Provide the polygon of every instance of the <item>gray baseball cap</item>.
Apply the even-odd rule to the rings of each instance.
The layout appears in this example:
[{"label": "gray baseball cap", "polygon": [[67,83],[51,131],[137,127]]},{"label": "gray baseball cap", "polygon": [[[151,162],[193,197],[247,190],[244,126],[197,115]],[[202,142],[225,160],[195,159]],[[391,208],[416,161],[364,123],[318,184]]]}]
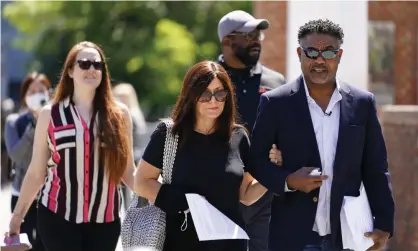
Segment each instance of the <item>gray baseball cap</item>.
[{"label": "gray baseball cap", "polygon": [[222,17],[218,25],[218,36],[221,42],[224,37],[228,35],[234,31],[247,33],[252,31],[256,29],[263,30],[267,29],[269,26],[269,21],[265,19],[257,19],[248,13],[244,11],[240,10],[236,10],[229,13]]}]

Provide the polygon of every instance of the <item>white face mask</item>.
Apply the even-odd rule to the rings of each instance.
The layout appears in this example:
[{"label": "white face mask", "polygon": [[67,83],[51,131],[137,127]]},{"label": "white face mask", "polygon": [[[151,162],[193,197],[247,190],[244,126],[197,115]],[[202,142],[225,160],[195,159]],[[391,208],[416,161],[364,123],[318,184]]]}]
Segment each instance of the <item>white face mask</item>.
[{"label": "white face mask", "polygon": [[41,109],[49,100],[49,95],[48,97],[47,93],[35,93],[35,94],[28,96],[26,96],[25,100],[27,105],[29,109],[34,110],[36,111]]}]

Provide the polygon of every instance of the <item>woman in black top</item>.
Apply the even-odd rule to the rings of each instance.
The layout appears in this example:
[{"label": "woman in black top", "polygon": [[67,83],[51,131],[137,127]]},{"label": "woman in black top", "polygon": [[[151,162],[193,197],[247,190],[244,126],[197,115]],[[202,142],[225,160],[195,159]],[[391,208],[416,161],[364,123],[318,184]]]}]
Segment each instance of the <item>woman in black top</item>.
[{"label": "woman in black top", "polygon": [[240,211],[239,202],[249,205],[258,200],[267,190],[245,170],[248,163],[249,143],[248,136],[244,128],[236,124],[235,98],[230,79],[224,69],[215,62],[205,61],[197,64],[190,69],[185,77],[182,90],[174,109],[172,117],[174,124],[172,132],[179,135],[179,141],[172,173],[172,183],[162,185],[157,181],[162,169],[164,143],[167,129],[164,123],[160,123],[152,135],[139,166],[135,179],[135,193],[152,201],[167,214],[166,239],[163,251],[246,251],[246,240],[233,240],[199,241],[193,223],[191,215],[187,214],[187,227],[185,231],[180,230],[186,217],[181,213],[189,208],[184,193],[196,193],[205,197],[212,205],[237,224],[244,228],[244,224]]}]

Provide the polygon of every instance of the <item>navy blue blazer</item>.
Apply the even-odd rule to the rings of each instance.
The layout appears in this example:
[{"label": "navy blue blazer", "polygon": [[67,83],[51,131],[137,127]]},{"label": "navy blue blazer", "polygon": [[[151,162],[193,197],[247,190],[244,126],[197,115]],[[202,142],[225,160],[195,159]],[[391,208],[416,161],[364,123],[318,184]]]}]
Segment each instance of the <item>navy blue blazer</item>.
[{"label": "navy blue blazer", "polygon": [[[320,244],[320,239],[317,233],[312,230],[314,224],[317,207],[319,188],[307,193],[297,191],[293,192],[285,192],[285,180],[289,174],[305,166],[310,167],[321,167],[320,157],[309,109],[302,76],[296,80],[271,91],[264,93],[261,97],[256,122],[252,133],[251,148],[252,167],[249,171],[259,182],[275,193],[272,205],[270,227],[269,247],[271,251],[301,251],[306,244]],[[342,248],[340,224],[340,212],[344,196],[359,196],[360,183],[363,182],[367,193],[372,212],[375,218],[374,227],[389,232],[392,236],[394,225],[394,203],[392,195],[385,143],[377,115],[374,95],[368,92],[341,82],[340,94],[341,93],[339,134],[334,165],[334,173],[331,191],[330,219],[333,244],[335,248]],[[269,161],[269,154],[272,144],[276,144],[282,153],[283,167],[278,167]]]}]

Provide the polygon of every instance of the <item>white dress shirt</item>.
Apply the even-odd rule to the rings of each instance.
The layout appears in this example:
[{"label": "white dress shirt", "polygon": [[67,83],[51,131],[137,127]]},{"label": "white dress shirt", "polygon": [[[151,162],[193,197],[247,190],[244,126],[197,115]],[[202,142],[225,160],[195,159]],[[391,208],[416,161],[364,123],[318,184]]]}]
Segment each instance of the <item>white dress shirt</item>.
[{"label": "white dress shirt", "polygon": [[[336,80],[336,88],[333,93],[325,112],[321,108],[310,95],[305,80],[304,82],[305,92],[306,92],[309,109],[315,133],[322,167],[322,175],[327,175],[328,179],[324,181],[320,189],[316,216],[313,228],[320,236],[331,234],[330,219],[330,204],[331,188],[333,176],[333,169],[339,131],[340,107],[340,103],[342,96],[340,93],[340,86],[338,80]],[[286,183],[285,191],[292,192],[288,188]]]}]

